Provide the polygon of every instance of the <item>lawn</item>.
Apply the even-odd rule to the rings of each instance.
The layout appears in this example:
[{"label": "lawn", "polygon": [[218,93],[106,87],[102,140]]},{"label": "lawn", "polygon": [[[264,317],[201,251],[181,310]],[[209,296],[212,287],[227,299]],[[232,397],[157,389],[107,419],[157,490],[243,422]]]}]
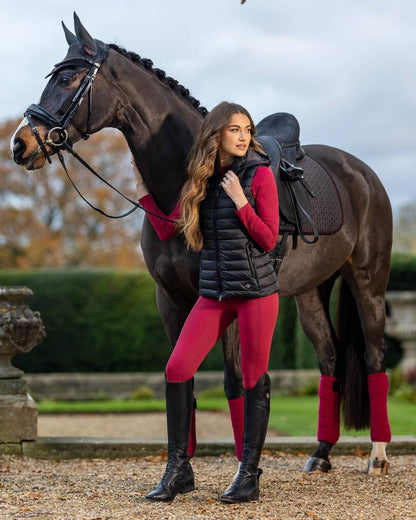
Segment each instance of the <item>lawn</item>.
[{"label": "lawn", "polygon": [[[271,401],[270,427],[285,435],[294,436],[315,436],[318,412],[318,400],[316,396],[291,397],[283,396],[274,396]],[[100,413],[165,411],[165,400],[151,399],[149,400],[111,400],[107,401],[67,402],[43,401],[38,403],[39,413]],[[393,435],[416,435],[416,405],[403,400],[392,397],[389,400],[389,416]],[[222,398],[200,398],[198,402],[198,410],[228,410],[227,401]],[[360,431],[348,431],[342,430],[341,435],[369,435],[368,430]]]}]

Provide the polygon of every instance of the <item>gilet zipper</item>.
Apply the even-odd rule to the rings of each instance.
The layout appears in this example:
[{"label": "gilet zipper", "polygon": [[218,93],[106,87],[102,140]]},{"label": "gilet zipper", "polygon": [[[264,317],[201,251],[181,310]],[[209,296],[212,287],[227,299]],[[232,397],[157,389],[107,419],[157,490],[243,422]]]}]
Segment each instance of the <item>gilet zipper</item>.
[{"label": "gilet zipper", "polygon": [[218,238],[217,221],[217,210],[218,200],[222,187],[220,186],[217,190],[214,207],[214,217],[213,222],[215,239],[216,249],[217,262],[218,282],[220,291],[220,295],[217,301],[221,302],[223,295],[223,285],[220,266],[220,251]]}]

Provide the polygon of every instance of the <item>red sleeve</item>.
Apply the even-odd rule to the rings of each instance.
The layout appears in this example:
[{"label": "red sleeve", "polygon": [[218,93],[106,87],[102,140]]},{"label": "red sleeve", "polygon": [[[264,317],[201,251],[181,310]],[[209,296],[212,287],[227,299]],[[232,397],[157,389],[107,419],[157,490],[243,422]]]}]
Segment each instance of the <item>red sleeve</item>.
[{"label": "red sleeve", "polygon": [[164,214],[157,205],[152,196],[149,194],[139,199],[139,201],[144,209],[156,214],[154,215],[147,213],[147,215],[161,241],[165,241],[170,239],[177,235],[178,233],[174,222],[165,220],[156,216],[159,215],[170,219],[174,221],[177,221],[180,215],[180,201],[169,215]]},{"label": "red sleeve", "polygon": [[251,190],[256,202],[256,212],[249,203],[236,212],[238,216],[247,229],[251,237],[260,247],[266,251],[272,250],[276,244],[279,228],[279,213],[277,187],[272,171],[267,166],[259,166],[256,171],[252,181]]}]

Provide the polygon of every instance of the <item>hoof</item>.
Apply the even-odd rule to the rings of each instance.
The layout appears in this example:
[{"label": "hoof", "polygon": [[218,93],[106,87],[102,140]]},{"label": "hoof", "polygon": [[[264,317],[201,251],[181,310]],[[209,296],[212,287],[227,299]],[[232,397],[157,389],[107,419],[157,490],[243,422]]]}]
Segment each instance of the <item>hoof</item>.
[{"label": "hoof", "polygon": [[308,460],[303,469],[303,473],[310,473],[318,471],[319,472],[326,473],[332,469],[331,463],[328,460],[321,458],[311,456]]},{"label": "hoof", "polygon": [[368,461],[367,468],[367,474],[378,475],[384,475],[388,474],[389,468],[389,461],[385,459],[381,459],[377,458],[373,459],[370,458]]}]

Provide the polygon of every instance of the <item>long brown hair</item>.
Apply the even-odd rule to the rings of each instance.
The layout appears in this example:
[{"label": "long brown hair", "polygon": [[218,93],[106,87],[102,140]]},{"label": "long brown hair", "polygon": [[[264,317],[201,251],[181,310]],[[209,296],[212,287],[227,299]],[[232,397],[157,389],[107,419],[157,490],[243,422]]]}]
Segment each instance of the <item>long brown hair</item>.
[{"label": "long brown hair", "polygon": [[199,209],[201,201],[205,198],[208,178],[214,173],[215,163],[218,154],[222,132],[226,129],[233,114],[239,113],[247,116],[251,126],[251,138],[249,147],[262,152],[262,147],[255,139],[255,125],[248,111],[240,105],[234,103],[222,102],[209,112],[203,122],[189,156],[188,177],[181,194],[181,216],[177,225],[178,229],[184,233],[188,248],[199,251],[203,248],[203,239],[199,224]]}]

